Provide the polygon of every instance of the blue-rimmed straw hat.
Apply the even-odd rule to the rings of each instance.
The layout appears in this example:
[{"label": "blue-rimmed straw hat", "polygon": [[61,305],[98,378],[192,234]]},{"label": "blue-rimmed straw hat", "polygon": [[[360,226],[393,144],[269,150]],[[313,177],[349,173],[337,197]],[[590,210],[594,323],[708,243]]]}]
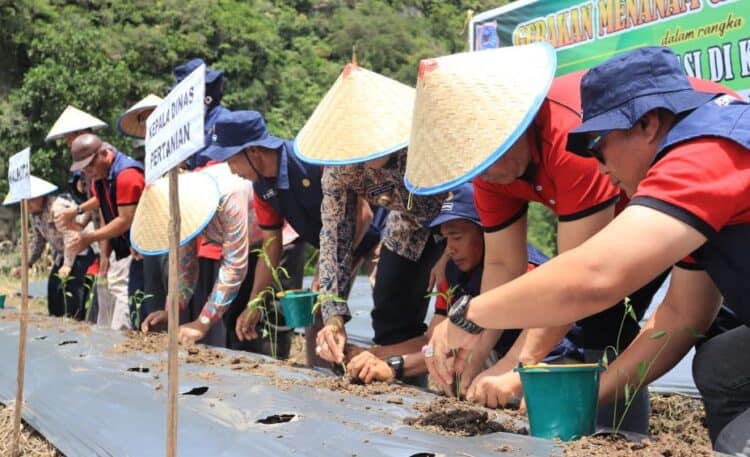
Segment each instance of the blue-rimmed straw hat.
[{"label": "blue-rimmed straw hat", "polygon": [[330,165],[342,165],[359,163],[388,155],[407,146],[410,132],[415,92],[413,88],[350,62],[344,69],[298,134],[294,142],[294,149],[297,156],[304,161],[315,164]]},{"label": "blue-rimmed straw hat", "polygon": [[[164,176],[145,188],[138,203],[130,231],[131,246],[138,252],[144,255],[158,255],[167,253],[169,249],[169,222],[170,218],[169,201],[169,176]],[[180,246],[184,245],[200,234],[210,222],[217,210],[220,198],[220,192],[216,180],[205,172],[184,172],[179,175],[179,206],[181,219],[179,241]]]},{"label": "blue-rimmed straw hat", "polygon": [[146,122],[148,117],[153,111],[164,99],[153,94],[149,94],[126,111],[118,118],[117,127],[119,132],[123,135],[138,139],[143,139],[146,135]]},{"label": "blue-rimmed straw hat", "polygon": [[424,60],[420,62],[412,127],[406,166],[405,183],[409,190],[418,195],[432,195],[450,190],[480,174],[506,153],[516,142],[531,123],[544,100],[554,77],[556,65],[555,50],[548,43],[535,43],[528,45],[491,49]]},{"label": "blue-rimmed straw hat", "polygon": [[[59,188],[55,185],[35,176],[31,175],[30,178],[30,195],[28,199],[31,199],[44,196],[56,191]],[[2,203],[4,207],[6,206],[18,203],[22,200],[18,198],[12,198],[9,192]]]}]

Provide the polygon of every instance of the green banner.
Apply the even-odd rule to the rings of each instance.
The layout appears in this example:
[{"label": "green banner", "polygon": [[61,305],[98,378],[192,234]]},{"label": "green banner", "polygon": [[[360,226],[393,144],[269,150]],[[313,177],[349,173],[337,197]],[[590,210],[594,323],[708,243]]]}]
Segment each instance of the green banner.
[{"label": "green banner", "polygon": [[678,56],[687,75],[718,82],[743,93],[750,93],[750,0],[604,0],[586,1],[562,0],[523,0],[478,15],[472,19],[470,39],[472,49],[477,50],[502,46],[519,45],[548,40],[557,50],[559,75],[593,66],[621,52],[648,45],[670,46]]}]

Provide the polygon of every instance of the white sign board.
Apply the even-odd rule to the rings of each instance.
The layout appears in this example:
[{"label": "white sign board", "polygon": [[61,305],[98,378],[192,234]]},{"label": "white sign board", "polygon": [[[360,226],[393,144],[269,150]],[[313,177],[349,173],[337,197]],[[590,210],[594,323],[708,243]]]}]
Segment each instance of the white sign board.
[{"label": "white sign board", "polygon": [[18,201],[30,198],[31,189],[30,188],[30,148],[26,148],[9,158],[8,178],[9,188],[9,200],[14,201]]},{"label": "white sign board", "polygon": [[175,87],[164,99],[148,118],[146,124],[145,153],[145,179],[147,183],[151,183],[204,147],[205,138],[204,133],[204,119],[205,71],[206,65],[201,65]]}]

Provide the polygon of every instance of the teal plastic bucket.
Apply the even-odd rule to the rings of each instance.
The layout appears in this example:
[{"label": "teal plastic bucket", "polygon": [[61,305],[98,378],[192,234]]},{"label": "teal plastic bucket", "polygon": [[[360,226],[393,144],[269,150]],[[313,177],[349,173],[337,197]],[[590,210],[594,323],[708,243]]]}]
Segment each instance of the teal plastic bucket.
[{"label": "teal plastic bucket", "polygon": [[287,327],[306,327],[312,325],[313,319],[312,311],[315,300],[317,296],[317,292],[304,291],[300,292],[286,292],[280,299],[282,311],[284,316]]},{"label": "teal plastic bucket", "polygon": [[4,295],[0,294],[0,309],[4,309],[5,305],[6,295]]},{"label": "teal plastic bucket", "polygon": [[515,369],[521,376],[531,435],[544,438],[558,438],[564,441],[569,441],[594,433],[596,424],[600,373],[605,369],[601,364],[548,365],[547,364],[520,366]]}]

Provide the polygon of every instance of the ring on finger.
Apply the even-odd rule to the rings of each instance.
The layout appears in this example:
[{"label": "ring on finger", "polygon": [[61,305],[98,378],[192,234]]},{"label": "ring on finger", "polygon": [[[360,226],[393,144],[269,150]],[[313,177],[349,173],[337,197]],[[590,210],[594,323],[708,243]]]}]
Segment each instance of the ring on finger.
[{"label": "ring on finger", "polygon": [[322,352],[322,348],[319,344],[318,346],[316,346],[315,350],[316,354],[320,354]]},{"label": "ring on finger", "polygon": [[421,351],[425,358],[432,358],[434,355],[434,351],[433,347],[428,345],[424,345],[421,349]]}]

